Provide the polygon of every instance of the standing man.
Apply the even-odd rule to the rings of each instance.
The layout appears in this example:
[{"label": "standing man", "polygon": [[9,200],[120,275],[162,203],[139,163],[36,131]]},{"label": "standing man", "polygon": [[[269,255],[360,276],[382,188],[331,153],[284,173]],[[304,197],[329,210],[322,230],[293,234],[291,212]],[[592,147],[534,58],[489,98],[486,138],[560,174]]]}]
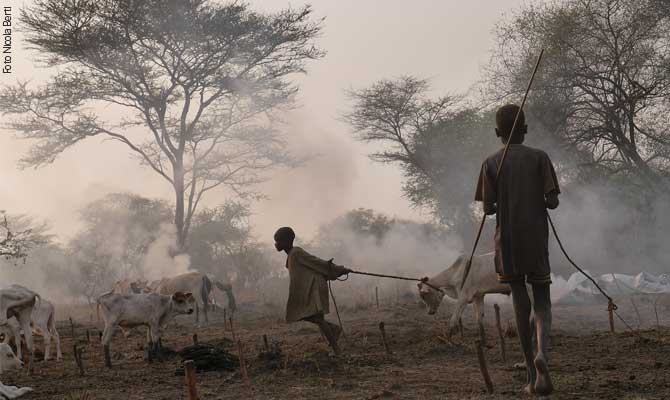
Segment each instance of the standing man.
[{"label": "standing man", "polygon": [[290,323],[298,321],[307,321],[317,325],[335,353],[339,354],[338,340],[341,333],[341,327],[325,320],[324,316],[329,313],[329,296],[327,280],[334,280],[340,276],[349,273],[349,269],[332,263],[332,259],[328,261],[323,260],[308,253],[300,247],[294,247],[295,232],[289,227],[281,227],[274,235],[276,251],[285,251],[287,255],[286,267],[289,271],[290,280],[289,293],[286,312],[286,321]]},{"label": "standing man", "polygon": [[[509,138],[519,106],[509,103],[497,110],[496,117],[496,135],[502,139],[503,144],[510,140],[509,148],[500,173],[495,177],[502,159],[503,149],[488,157],[483,163],[477,186],[475,200],[483,202],[484,212],[488,215],[496,214],[495,249],[495,267],[500,282],[509,283],[511,287],[517,327],[527,369],[528,381],[525,391],[531,394],[547,395],[553,391],[546,356],[551,323],[550,270],[548,255],[548,232],[547,209],[555,209],[558,205],[559,186],[553,165],[546,152],[522,145],[527,129],[524,114],[520,112],[516,129]],[[532,284],[537,340],[537,354],[533,354],[530,320],[531,304],[525,282]]]}]

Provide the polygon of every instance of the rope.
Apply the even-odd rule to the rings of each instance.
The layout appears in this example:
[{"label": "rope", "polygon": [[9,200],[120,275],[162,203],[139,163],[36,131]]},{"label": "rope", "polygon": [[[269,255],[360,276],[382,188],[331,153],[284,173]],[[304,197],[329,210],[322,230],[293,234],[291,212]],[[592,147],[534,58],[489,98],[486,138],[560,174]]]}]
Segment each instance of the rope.
[{"label": "rope", "polygon": [[621,322],[625,325],[628,330],[640,338],[642,338],[639,332],[632,328],[632,326],[617,312],[618,306],[614,302],[612,298],[600,287],[595,280],[575,263],[570,257],[564,247],[557,233],[557,231],[551,218],[547,211],[546,215],[558,244],[562,252],[571,265],[592,282],[593,284],[608,301],[608,311],[610,307],[613,312]]},{"label": "rope", "polygon": [[[526,101],[544,53],[544,49],[542,49],[540,53],[523,97],[522,102],[516,114],[514,121],[504,148],[501,160],[496,172],[495,183],[497,182],[507,155],[510,143],[517,126],[518,120]],[[464,272],[460,287],[462,290],[471,267],[472,262],[486,219],[486,214],[484,214],[481,221],[476,239],[472,249],[472,251]]]},{"label": "rope", "polygon": [[[394,279],[400,280],[415,281],[420,282],[444,294],[443,290],[429,283],[428,284],[429,277],[419,278],[411,278],[399,276],[373,273],[358,271],[351,270],[350,273],[364,275],[379,277]],[[347,278],[342,280],[349,279],[347,274]]]},{"label": "rope", "polygon": [[[350,270],[346,275],[344,279],[335,278],[336,280],[341,281],[347,281],[349,273],[379,277],[395,279],[400,280],[415,281],[420,282],[444,294],[443,290],[427,282],[429,278],[428,277],[420,278],[411,278],[399,276],[381,274]],[[343,336],[348,344],[348,340],[343,327],[335,297],[331,285],[331,280],[328,280],[328,287],[329,291],[336,313],[339,325],[342,331]],[[331,258],[328,262],[329,268],[329,272],[332,272],[333,259]]]}]

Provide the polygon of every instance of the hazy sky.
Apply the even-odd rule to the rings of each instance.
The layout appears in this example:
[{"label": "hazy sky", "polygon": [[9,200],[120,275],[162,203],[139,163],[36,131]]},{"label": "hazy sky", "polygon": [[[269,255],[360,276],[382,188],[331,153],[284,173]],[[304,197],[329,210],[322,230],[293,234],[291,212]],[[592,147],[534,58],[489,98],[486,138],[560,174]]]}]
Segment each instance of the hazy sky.
[{"label": "hazy sky", "polygon": [[[372,208],[399,217],[426,219],[429,215],[413,210],[401,193],[401,174],[397,167],[374,164],[366,157],[373,147],[354,142],[347,126],[336,119],[349,106],[343,89],[365,87],[380,79],[409,74],[430,79],[435,93],[464,92],[478,77],[482,66],[487,62],[492,41],[491,30],[503,14],[520,5],[522,0],[472,0],[468,2],[387,0],[311,0],[316,17],[326,17],[323,33],[317,44],[328,52],[325,58],[308,64],[308,75],[298,78],[301,86],[300,107],[287,116],[286,134],[292,150],[300,155],[315,154],[311,162],[297,170],[279,172],[261,188],[270,198],[254,204],[254,223],[258,237],[268,241],[277,226],[292,224],[299,236],[310,237],[320,224],[356,207]],[[92,138],[70,149],[51,165],[35,170],[17,170],[16,162],[28,147],[28,143],[14,139],[11,132],[5,131],[0,137],[0,207],[12,213],[26,213],[51,221],[54,232],[64,240],[79,229],[77,210],[90,201],[110,192],[131,191],[146,196],[173,199],[171,188],[156,175],[138,165],[123,145]],[[21,34],[14,35],[14,74],[0,74],[0,84],[29,79],[38,84],[50,72],[34,67],[31,53],[21,48]],[[300,7],[304,1],[249,1],[258,10],[275,10],[289,6]],[[204,200],[206,205],[216,205],[230,195],[221,191]],[[14,6],[16,16],[21,5],[31,3],[12,0],[2,4]],[[20,29],[20,21],[15,18],[14,24]]]}]

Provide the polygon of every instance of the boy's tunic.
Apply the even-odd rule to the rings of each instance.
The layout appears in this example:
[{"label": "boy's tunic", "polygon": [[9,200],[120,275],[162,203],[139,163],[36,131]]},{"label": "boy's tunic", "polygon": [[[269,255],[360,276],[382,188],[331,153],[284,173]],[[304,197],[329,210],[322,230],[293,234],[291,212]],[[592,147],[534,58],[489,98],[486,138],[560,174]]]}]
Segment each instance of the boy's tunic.
[{"label": "boy's tunic", "polygon": [[500,282],[509,282],[526,278],[528,282],[543,283],[550,283],[550,268],[548,256],[548,223],[546,214],[545,195],[551,192],[560,193],[558,182],[551,160],[545,152],[519,144],[510,144],[506,158],[496,185],[496,173],[503,154],[503,149],[488,157],[483,163],[476,191],[475,200],[487,203],[496,203],[495,266]]},{"label": "boy's tunic", "polygon": [[298,247],[293,247],[288,256],[286,264],[289,271],[290,280],[289,293],[286,311],[286,322],[295,322],[319,314],[329,314],[329,297],[327,280],[337,279],[338,274],[344,267],[323,260],[310,254]]}]

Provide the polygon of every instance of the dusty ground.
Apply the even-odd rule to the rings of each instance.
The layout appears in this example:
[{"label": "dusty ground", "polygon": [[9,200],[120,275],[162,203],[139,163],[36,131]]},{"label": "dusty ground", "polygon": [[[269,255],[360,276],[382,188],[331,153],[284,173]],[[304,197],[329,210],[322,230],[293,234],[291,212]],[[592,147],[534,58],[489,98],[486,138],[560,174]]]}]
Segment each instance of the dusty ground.
[{"label": "dusty ground", "polygon": [[[468,310],[465,321],[465,337],[455,336],[450,343],[444,337],[445,322],[449,314],[448,305],[435,317],[429,316],[417,303],[410,303],[379,308],[341,310],[348,341],[341,342],[345,354],[339,358],[332,357],[319,333],[307,323],[284,325],[281,308],[242,306],[236,316],[237,333],[244,346],[252,387],[250,392],[239,372],[209,372],[198,374],[198,388],[201,399],[468,399],[519,399],[524,373],[513,369],[511,365],[521,359],[516,338],[506,338],[507,362],[502,361],[494,321],[492,305],[487,307],[488,348],[486,354],[495,392],[491,395],[486,394],[472,343],[475,329]],[[661,330],[656,327],[655,314],[650,306],[640,304],[640,318],[631,307],[621,307],[621,312],[635,327],[642,321],[641,338],[623,331],[623,325],[617,321],[617,335],[607,333],[607,314],[603,306],[554,306],[555,322],[550,361],[556,392],[550,399],[670,399],[670,330],[667,310],[659,310]],[[68,320],[59,322],[65,361],[38,362],[33,377],[23,370],[2,375],[3,383],[32,387],[36,390],[27,399],[187,399],[182,377],[174,375],[179,358],[148,365],[144,358],[144,335],[137,334],[125,340],[118,333],[112,344],[113,370],[104,369],[101,348],[97,339],[97,329],[86,309],[61,308],[60,318],[74,315],[76,341],[84,347],[85,377],[80,377],[72,354],[73,340]],[[222,314],[218,313],[207,327],[196,328],[191,318],[180,318],[177,326],[170,326],[163,344],[177,350],[191,343],[192,333],[197,332],[201,342],[221,342],[222,337],[231,338],[231,332],[224,328]],[[272,361],[258,359],[264,333],[279,345],[284,355]],[[379,321],[384,321],[393,354],[385,355],[378,329]],[[504,327],[513,318],[508,304],[502,310]],[[86,329],[91,332],[91,343],[86,343]],[[230,352],[237,354],[237,348],[228,344]]]}]

